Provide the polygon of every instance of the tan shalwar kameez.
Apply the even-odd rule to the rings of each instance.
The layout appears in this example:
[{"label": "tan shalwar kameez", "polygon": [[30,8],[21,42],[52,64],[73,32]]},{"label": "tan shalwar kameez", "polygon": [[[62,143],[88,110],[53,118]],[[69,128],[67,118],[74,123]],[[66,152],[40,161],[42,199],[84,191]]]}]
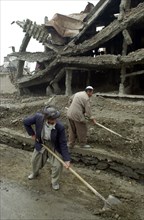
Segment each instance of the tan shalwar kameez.
[{"label": "tan shalwar kameez", "polygon": [[78,92],[73,96],[71,98],[71,104],[69,108],[68,107],[67,115],[69,123],[69,146],[74,146],[77,137],[80,144],[81,145],[85,145],[87,141],[87,128],[85,116],[86,116],[91,119],[93,118],[91,112],[90,98],[89,97],[85,91],[81,91],[83,92]]}]

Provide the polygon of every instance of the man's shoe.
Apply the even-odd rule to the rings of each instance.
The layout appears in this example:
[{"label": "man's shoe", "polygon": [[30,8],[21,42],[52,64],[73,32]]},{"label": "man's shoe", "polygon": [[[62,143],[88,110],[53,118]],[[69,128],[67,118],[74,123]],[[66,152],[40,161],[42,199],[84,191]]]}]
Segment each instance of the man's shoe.
[{"label": "man's shoe", "polygon": [[35,174],[33,173],[29,175],[28,178],[30,180],[35,179],[38,175],[39,174]]},{"label": "man's shoe", "polygon": [[84,145],[80,147],[84,148],[91,148],[91,146],[89,145]]},{"label": "man's shoe", "polygon": [[54,190],[59,190],[60,187],[58,183],[54,183],[53,182],[52,187]]}]

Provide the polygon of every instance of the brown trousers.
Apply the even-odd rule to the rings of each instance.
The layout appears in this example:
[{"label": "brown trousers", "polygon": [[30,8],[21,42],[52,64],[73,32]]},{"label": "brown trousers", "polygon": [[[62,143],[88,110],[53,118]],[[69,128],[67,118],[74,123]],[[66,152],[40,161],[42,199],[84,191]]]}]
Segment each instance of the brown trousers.
[{"label": "brown trousers", "polygon": [[74,145],[76,141],[77,138],[80,145],[85,145],[87,141],[87,127],[86,123],[79,122],[69,119],[68,118],[69,129],[68,127],[69,133],[69,146],[74,146]]}]

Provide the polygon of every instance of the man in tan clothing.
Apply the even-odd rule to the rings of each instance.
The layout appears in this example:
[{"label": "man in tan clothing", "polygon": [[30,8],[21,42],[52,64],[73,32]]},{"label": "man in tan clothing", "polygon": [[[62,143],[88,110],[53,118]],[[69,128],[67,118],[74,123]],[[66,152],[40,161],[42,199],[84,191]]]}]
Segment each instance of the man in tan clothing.
[{"label": "man in tan clothing", "polygon": [[87,132],[86,117],[90,119],[95,123],[96,123],[96,121],[92,115],[91,112],[90,97],[92,96],[93,92],[93,87],[91,86],[87,86],[85,90],[85,91],[78,92],[74,95],[71,97],[70,102],[71,103],[69,108],[68,109],[67,115],[69,123],[69,147],[74,147],[76,139],[77,138],[81,147],[89,148],[90,146],[91,145],[87,145]]}]

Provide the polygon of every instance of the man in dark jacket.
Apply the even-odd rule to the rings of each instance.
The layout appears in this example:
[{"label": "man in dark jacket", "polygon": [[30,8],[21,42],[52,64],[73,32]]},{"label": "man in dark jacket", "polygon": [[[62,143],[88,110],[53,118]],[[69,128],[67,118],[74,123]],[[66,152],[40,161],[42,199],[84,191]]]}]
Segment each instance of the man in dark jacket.
[{"label": "man in dark jacket", "polygon": [[[46,145],[59,156],[62,157],[65,162],[65,167],[69,169],[70,163],[70,156],[68,150],[65,132],[65,129],[62,123],[58,120],[56,119],[60,116],[60,112],[55,109],[56,108],[50,107],[45,107],[43,113],[37,113],[32,116],[25,118],[23,122],[27,132],[32,137],[35,142],[34,146],[35,148],[32,157],[32,172],[33,173],[28,176],[29,179],[33,179],[37,177],[39,173],[39,171],[45,164],[48,158],[52,168],[52,181],[51,181],[53,189],[58,190],[59,188],[59,178],[61,174],[62,170],[62,164],[52,155],[42,146],[43,142]],[[34,130],[33,125],[35,125],[35,129]]]}]

